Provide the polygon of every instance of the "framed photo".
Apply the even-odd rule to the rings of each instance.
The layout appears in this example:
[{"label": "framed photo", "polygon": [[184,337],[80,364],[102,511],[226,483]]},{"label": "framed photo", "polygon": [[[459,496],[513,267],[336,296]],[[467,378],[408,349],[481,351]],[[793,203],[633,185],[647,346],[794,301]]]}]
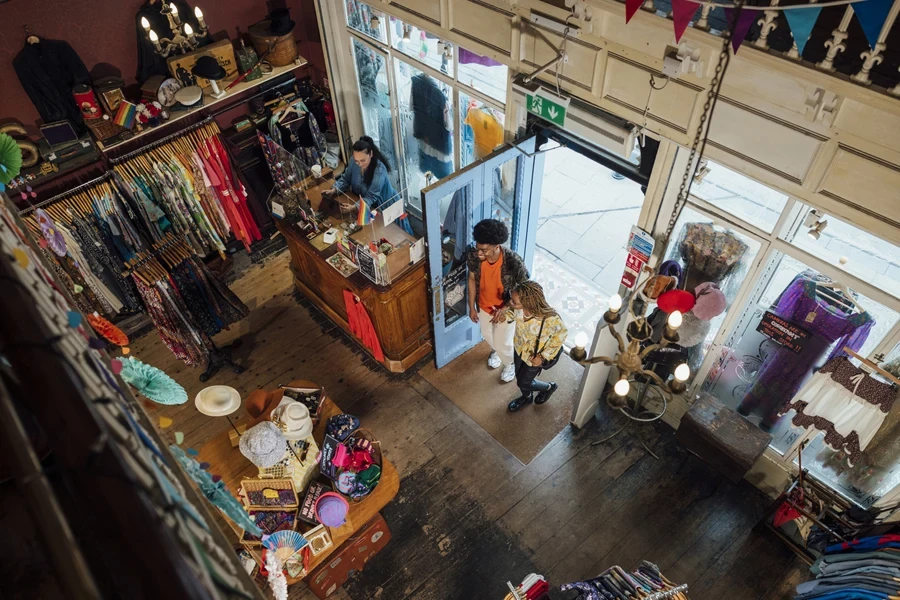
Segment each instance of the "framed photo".
[{"label": "framed photo", "polygon": [[121,102],[125,99],[121,88],[117,88],[111,90],[101,91],[101,100],[108,114],[114,114]]},{"label": "framed photo", "polygon": [[190,72],[201,56],[213,56],[226,73],[226,78],[219,82],[221,88],[239,75],[233,47],[230,40],[226,39],[209,44],[191,52],[168,58],[167,63],[170,72],[182,87],[195,86],[206,88],[210,85],[207,79],[195,76]]}]

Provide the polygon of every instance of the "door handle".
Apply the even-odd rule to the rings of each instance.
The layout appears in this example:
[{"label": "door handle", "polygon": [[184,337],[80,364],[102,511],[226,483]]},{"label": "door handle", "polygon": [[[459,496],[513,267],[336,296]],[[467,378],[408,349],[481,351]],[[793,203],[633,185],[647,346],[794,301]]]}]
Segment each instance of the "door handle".
[{"label": "door handle", "polygon": [[441,291],[440,287],[434,289],[434,313],[436,320],[442,312]]}]

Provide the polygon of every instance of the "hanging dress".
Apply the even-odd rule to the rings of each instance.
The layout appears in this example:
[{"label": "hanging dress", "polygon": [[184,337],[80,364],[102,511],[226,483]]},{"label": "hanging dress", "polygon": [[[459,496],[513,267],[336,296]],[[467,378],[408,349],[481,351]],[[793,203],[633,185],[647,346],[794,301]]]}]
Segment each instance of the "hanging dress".
[{"label": "hanging dress", "polygon": [[759,370],[756,381],[738,406],[738,411],[745,415],[760,408],[764,414],[761,427],[771,429],[777,423],[782,407],[793,397],[832,344],[835,348],[827,357],[845,356],[844,346],[856,351],[862,346],[875,322],[868,312],[845,314],[816,297],[816,283],[807,279],[796,279],[785,289],[773,313],[811,333],[798,354],[782,346],[775,346],[767,355]]}]

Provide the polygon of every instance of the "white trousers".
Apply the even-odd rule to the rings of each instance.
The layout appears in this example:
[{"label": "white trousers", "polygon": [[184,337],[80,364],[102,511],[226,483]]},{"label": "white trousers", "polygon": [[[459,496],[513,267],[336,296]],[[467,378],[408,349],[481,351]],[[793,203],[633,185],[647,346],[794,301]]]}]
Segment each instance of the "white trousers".
[{"label": "white trousers", "polygon": [[491,322],[492,316],[483,310],[479,309],[478,313],[481,332],[484,339],[497,354],[504,365],[513,364],[513,355],[514,351],[513,346],[515,330],[515,321],[509,323],[504,319],[499,323],[495,324]]}]

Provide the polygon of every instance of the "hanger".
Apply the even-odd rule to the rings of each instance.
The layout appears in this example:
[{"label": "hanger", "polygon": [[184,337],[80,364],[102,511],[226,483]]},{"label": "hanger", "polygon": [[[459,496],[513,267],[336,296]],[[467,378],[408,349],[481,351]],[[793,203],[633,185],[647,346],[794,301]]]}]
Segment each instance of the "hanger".
[{"label": "hanger", "polygon": [[831,299],[848,308],[854,309],[861,313],[866,311],[858,302],[853,299],[849,289],[844,284],[836,282],[829,283],[821,282],[815,282],[817,294],[820,292],[820,287],[824,290],[833,290],[842,292],[842,295],[833,295],[823,291],[823,295],[827,295]]},{"label": "hanger", "polygon": [[862,369],[868,371],[877,373],[884,378],[896,385],[900,385],[900,379],[878,366],[878,364],[862,356],[848,347],[844,346],[843,350],[844,352],[860,361]]},{"label": "hanger", "polygon": [[40,43],[40,38],[32,33],[29,28],[28,25],[24,25],[24,29],[26,37],[26,43],[30,45],[36,45]]}]

